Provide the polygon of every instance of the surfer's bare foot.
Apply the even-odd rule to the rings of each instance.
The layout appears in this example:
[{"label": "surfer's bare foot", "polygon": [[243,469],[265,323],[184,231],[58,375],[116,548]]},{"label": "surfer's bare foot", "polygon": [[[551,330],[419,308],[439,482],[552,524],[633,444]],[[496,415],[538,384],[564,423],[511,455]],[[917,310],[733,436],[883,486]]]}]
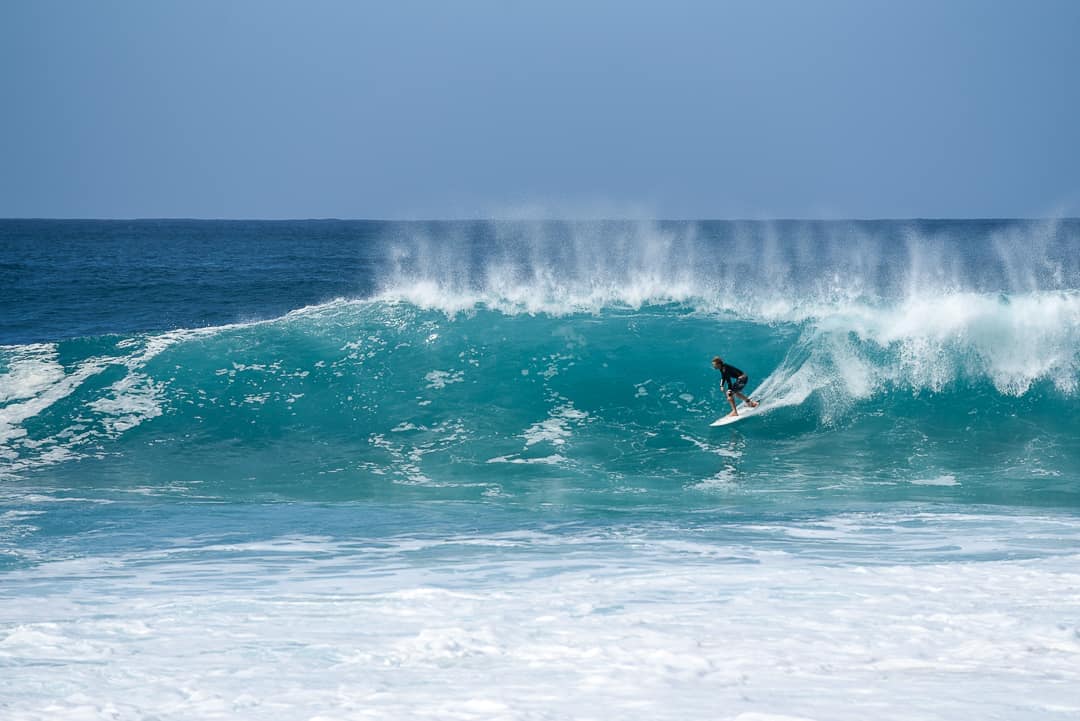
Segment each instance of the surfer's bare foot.
[{"label": "surfer's bare foot", "polygon": [[752,408],[756,408],[759,404],[759,402],[751,400],[747,401]]},{"label": "surfer's bare foot", "polygon": [[734,417],[738,416],[738,412],[733,410],[732,412],[728,414],[728,417]]}]

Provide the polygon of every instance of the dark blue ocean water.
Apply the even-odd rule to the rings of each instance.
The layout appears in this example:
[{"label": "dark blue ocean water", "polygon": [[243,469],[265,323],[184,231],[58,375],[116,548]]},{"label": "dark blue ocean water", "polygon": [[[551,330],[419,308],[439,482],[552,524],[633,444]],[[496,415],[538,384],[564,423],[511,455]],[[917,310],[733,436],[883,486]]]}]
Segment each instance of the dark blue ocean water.
[{"label": "dark blue ocean water", "polygon": [[[271,685],[247,701],[240,673],[250,665],[289,669],[297,685],[274,705],[283,719],[304,711],[373,709],[389,719],[422,712],[470,717],[562,717],[641,695],[626,717],[704,717],[718,693],[738,712],[840,719],[848,711],[814,691],[830,663],[842,688],[876,690],[866,702],[879,718],[955,718],[1006,692],[1033,699],[1008,718],[1066,717],[1080,702],[1063,685],[1080,666],[1078,582],[1072,568],[1080,545],[1080,221],[591,222],[143,221],[0,220],[0,575],[0,661],[8,672],[0,696],[22,718],[118,712],[122,717],[265,717]],[[747,372],[763,413],[720,429],[708,424],[729,411],[709,360],[716,354]],[[381,679],[357,697],[303,694],[326,678],[345,685],[353,675]],[[500,668],[539,695],[513,703],[481,681]],[[177,700],[170,690],[199,654],[213,660],[202,686]],[[934,699],[955,688],[954,706],[904,706],[913,683]],[[569,678],[581,694],[565,708],[547,698]],[[64,694],[44,691],[44,662],[60,669]],[[116,658],[103,685],[79,662]],[[950,673],[969,673],[986,683],[950,686]],[[657,682],[651,693],[622,674],[628,669]],[[1002,667],[983,648],[1013,649]],[[1044,608],[1020,588],[1058,599]],[[694,620],[671,626],[673,608]]]}]

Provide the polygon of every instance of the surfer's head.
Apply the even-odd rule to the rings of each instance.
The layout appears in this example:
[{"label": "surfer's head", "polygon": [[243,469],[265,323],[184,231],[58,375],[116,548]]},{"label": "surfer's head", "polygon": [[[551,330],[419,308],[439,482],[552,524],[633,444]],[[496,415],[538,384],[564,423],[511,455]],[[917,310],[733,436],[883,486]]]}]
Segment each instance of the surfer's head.
[{"label": "surfer's head", "polygon": [[719,369],[723,366],[723,362],[721,357],[717,356],[712,359],[712,364],[714,368]]}]

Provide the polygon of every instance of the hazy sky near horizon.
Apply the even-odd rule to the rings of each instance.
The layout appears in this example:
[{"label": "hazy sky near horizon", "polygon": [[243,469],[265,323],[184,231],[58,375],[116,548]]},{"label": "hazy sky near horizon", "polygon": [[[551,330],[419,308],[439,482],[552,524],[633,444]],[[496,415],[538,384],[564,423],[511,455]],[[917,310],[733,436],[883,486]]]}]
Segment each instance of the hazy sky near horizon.
[{"label": "hazy sky near horizon", "polygon": [[373,2],[249,0],[117,1],[5,0],[0,9],[0,217],[431,218],[552,216],[700,218],[1037,217],[1080,214],[1080,2],[1043,0],[686,2],[454,0]]}]

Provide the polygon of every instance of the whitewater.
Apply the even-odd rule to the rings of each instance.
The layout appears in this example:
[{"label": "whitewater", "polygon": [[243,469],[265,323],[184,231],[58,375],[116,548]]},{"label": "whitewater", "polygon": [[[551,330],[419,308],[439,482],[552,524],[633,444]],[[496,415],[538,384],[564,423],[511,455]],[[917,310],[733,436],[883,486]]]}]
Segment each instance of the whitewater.
[{"label": "whitewater", "polygon": [[[1080,710],[1080,220],[751,222],[0,221],[0,709],[12,719],[392,719],[425,717],[469,719],[1067,719]],[[710,361],[716,354],[747,372],[763,413],[726,428],[708,426],[728,409]]]}]

